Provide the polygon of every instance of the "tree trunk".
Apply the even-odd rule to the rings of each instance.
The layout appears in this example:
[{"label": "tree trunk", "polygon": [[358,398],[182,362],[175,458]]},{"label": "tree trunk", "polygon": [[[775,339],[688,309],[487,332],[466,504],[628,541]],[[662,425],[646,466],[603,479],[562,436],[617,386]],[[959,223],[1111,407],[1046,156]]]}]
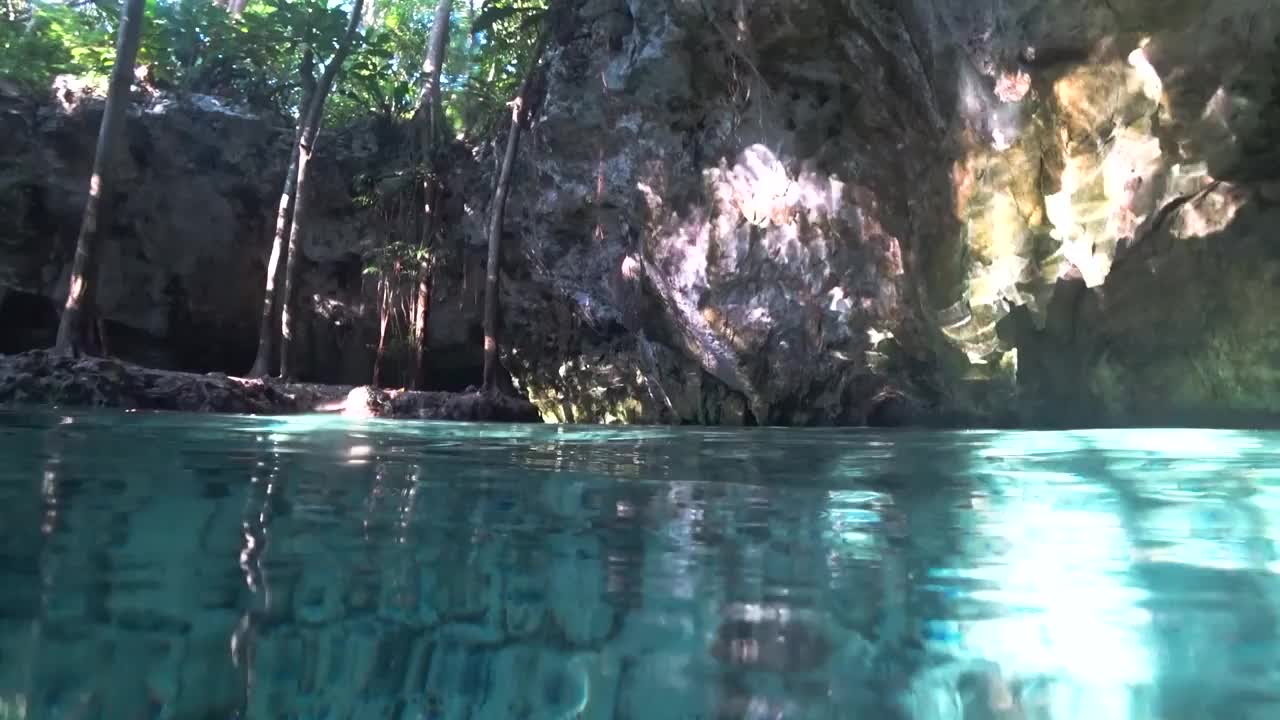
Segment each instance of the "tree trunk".
[{"label": "tree trunk", "polygon": [[298,172],[298,148],[306,122],[306,116],[315,93],[314,53],[309,48],[304,52],[300,75],[303,87],[302,104],[289,163],[278,207],[277,219],[268,266],[255,361],[249,373],[249,377],[264,377],[270,374],[275,326],[278,318],[278,286],[281,280],[280,273],[294,213]]},{"label": "tree trunk", "polygon": [[127,107],[144,18],[145,0],[126,0],[120,22],[115,60],[97,143],[87,199],[77,240],[76,249],[70,274],[68,293],[55,341],[54,352],[64,355],[78,355],[84,352],[88,329],[87,318],[93,311],[92,306],[96,289],[97,256],[100,243],[99,222],[103,204],[111,189],[111,164]]},{"label": "tree trunk", "polygon": [[400,260],[395,260],[390,277],[383,276],[380,282],[381,289],[380,296],[379,319],[379,338],[374,361],[372,383],[372,387],[381,387],[383,382],[382,370],[385,354],[387,332],[390,320],[393,313],[394,290],[400,271]]},{"label": "tree trunk", "polygon": [[225,8],[230,13],[238,16],[242,14],[247,4],[248,0],[215,0],[214,4]]},{"label": "tree trunk", "polygon": [[286,240],[293,219],[298,173],[298,151],[295,143],[291,157],[278,207],[277,221],[267,271],[265,291],[259,329],[257,352],[248,377],[266,377],[270,372],[275,322],[277,317],[277,285],[280,279],[281,262]]},{"label": "tree trunk", "polygon": [[417,296],[415,304],[415,359],[413,387],[420,390],[425,388],[426,378],[426,349],[428,338],[428,326],[433,280],[430,268],[424,266],[428,264],[424,260],[419,267],[418,275]]},{"label": "tree trunk", "polygon": [[423,190],[428,200],[424,205],[425,215],[422,219],[423,230],[420,239],[420,250],[422,254],[419,260],[417,275],[417,291],[413,324],[415,351],[415,360],[412,387],[420,390],[424,388],[426,381],[426,364],[430,307],[433,278],[433,259],[428,253],[428,249],[432,246],[438,215],[434,212],[441,199],[442,189],[438,181],[429,180]]},{"label": "tree trunk", "polygon": [[545,45],[546,30],[540,33],[531,57],[530,66],[523,81],[518,95],[512,103],[512,120],[505,152],[493,201],[491,221],[488,230],[488,246],[483,323],[484,327],[484,357],[482,386],[483,392],[492,392],[496,390],[498,355],[498,286],[500,270],[500,247],[503,218],[510,180],[510,176],[516,153],[521,126],[533,79]]},{"label": "tree trunk", "polygon": [[297,148],[297,184],[295,192],[294,211],[288,240],[286,269],[283,287],[283,302],[281,302],[279,376],[287,380],[293,378],[293,368],[291,358],[291,352],[296,326],[294,319],[294,295],[297,279],[298,266],[300,262],[300,247],[307,215],[308,206],[306,181],[312,148],[309,143],[301,145]]},{"label": "tree trunk", "polygon": [[339,71],[354,41],[362,15],[363,0],[354,0],[346,32],[326,67],[307,107],[297,145],[297,174],[293,215],[290,233],[281,307],[280,350],[280,377],[291,380],[293,373],[291,350],[296,328],[294,306],[294,292],[297,281],[297,271],[300,264],[300,247],[307,220],[307,172],[321,127],[325,103]]},{"label": "tree trunk", "polygon": [[452,4],[452,0],[438,0],[423,65],[423,86],[414,116],[419,128],[417,139],[417,161],[424,178],[419,189],[422,205],[422,213],[418,226],[421,232],[419,239],[420,258],[417,273],[417,293],[412,331],[415,350],[415,360],[411,387],[421,389],[425,382],[425,364],[428,338],[426,329],[430,307],[432,261],[428,252],[435,229],[436,207],[440,193],[439,181],[432,160],[439,141],[441,111],[440,104],[440,77],[448,44]]},{"label": "tree trunk", "polygon": [[[439,109],[440,77],[449,38],[450,20],[452,9],[452,0],[438,0],[423,65],[423,84],[415,111],[418,120],[426,122],[425,129],[433,142],[437,128],[435,124]],[[423,145],[424,151],[430,145]],[[425,111],[426,117],[422,117]]]}]

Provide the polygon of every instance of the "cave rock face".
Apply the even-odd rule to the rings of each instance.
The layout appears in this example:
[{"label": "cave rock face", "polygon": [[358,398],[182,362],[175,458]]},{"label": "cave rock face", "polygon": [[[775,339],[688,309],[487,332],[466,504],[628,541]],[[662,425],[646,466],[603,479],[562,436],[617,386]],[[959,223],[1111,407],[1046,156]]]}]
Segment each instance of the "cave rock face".
[{"label": "cave rock face", "polygon": [[[245,373],[252,364],[276,213],[293,135],[287,120],[258,116],[208,96],[169,96],[137,88],[113,171],[116,180],[103,230],[97,302],[110,355],[162,369]],[[58,79],[47,98],[0,96],[0,242],[0,354],[52,345],[85,199],[103,105],[101,89],[66,76]],[[363,272],[372,252],[395,233],[385,208],[369,201],[368,184],[403,165],[402,136],[387,124],[372,121],[323,135],[310,174],[313,215],[304,235],[296,306],[299,318],[296,367],[301,379],[350,384],[369,382],[377,333],[376,291]],[[446,382],[459,389],[479,378],[480,348],[472,339],[476,302],[442,286],[430,325],[435,366],[441,377],[459,364],[474,366],[474,372]],[[478,178],[473,166],[459,168]]]},{"label": "cave rock face", "polygon": [[[162,368],[246,372],[252,362],[274,219],[292,134],[284,123],[273,123],[208,97],[172,98],[139,95],[129,114],[114,167],[115,183],[103,232],[96,298],[110,354]],[[50,344],[67,288],[67,275],[86,195],[102,107],[102,94],[69,78],[60,78],[48,99],[0,99],[5,141],[0,146],[0,203],[7,225],[0,232],[0,322],[5,340],[0,352],[13,352]],[[335,163],[328,156],[316,165],[317,204],[337,213],[322,212],[308,238],[300,305],[307,319],[303,341],[308,349],[342,332],[337,307],[352,307],[360,281],[356,223],[349,222],[347,184],[337,181]],[[303,373],[337,382],[350,370],[333,347],[306,360]]]},{"label": "cave rock face", "polygon": [[[564,421],[896,425],[923,421],[1033,424],[1252,423],[1280,415],[1278,254],[1273,229],[1280,226],[1280,0],[1004,0],[566,0],[553,4],[552,33],[508,202],[503,261],[502,363],[545,418]],[[291,134],[287,127],[204,98],[152,99],[133,108],[103,251],[99,299],[114,355],[160,367],[243,372],[252,358],[270,235]],[[0,95],[0,353],[51,343],[92,158],[100,101],[65,82],[38,104]],[[305,379],[367,383],[377,332],[375,289],[361,272],[371,251],[397,236],[384,208],[359,196],[404,165],[401,138],[366,126],[324,136],[314,178],[316,216],[303,248],[300,363]],[[461,388],[479,378],[479,320],[486,222],[501,135],[473,153],[456,147],[445,219],[447,260],[435,280],[430,324],[432,379]]]},{"label": "cave rock face", "polygon": [[1272,244],[1258,235],[1275,212],[1276,140],[1279,135],[1277,0],[1216,3],[1206,0],[908,1],[836,0],[580,0],[560,5],[533,130],[524,145],[509,217],[505,324],[511,344],[505,362],[548,418],[809,424],[894,422],[951,415],[1022,422],[1120,422],[1172,412],[1280,410],[1280,389],[1262,348],[1274,334],[1260,320],[1274,305]]}]

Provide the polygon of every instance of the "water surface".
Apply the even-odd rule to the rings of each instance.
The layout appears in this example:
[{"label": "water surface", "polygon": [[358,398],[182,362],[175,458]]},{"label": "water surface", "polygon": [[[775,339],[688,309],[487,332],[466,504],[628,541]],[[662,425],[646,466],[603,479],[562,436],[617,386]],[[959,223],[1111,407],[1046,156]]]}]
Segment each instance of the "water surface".
[{"label": "water surface", "polygon": [[1075,432],[879,432],[842,430],[619,429],[352,421],[329,417],[255,418],[101,412],[5,412],[0,417],[0,718],[577,719],[857,718],[974,720],[1280,718],[1280,592],[1274,527],[1280,520],[1280,434],[1194,430]]}]

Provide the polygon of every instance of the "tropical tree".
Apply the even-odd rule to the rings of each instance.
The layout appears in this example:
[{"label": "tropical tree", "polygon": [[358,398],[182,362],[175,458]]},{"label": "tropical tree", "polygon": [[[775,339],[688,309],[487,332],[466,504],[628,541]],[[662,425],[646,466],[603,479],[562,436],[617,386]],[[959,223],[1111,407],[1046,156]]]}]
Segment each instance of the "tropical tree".
[{"label": "tropical tree", "polygon": [[441,125],[444,120],[440,100],[440,77],[449,35],[452,0],[437,0],[437,8],[433,22],[423,69],[423,87],[419,101],[415,120],[418,126],[417,157],[423,170],[421,186],[423,215],[420,221],[422,230],[419,239],[419,258],[417,278],[417,293],[413,326],[415,351],[413,381],[414,387],[421,388],[424,382],[427,338],[427,322],[431,297],[433,267],[431,262],[430,247],[438,214],[436,210],[441,194],[438,170],[433,156],[441,138]]},{"label": "tropical tree", "polygon": [[[412,145],[408,169],[383,169],[383,192],[371,202],[380,208],[380,216],[405,218],[407,228],[386,228],[387,241],[371,253],[366,273],[377,278],[378,334],[374,364],[374,384],[384,383],[385,355],[393,350],[408,350],[405,360],[409,384],[421,388],[427,383],[427,340],[435,271],[451,262],[446,248],[434,240],[442,228],[439,206],[451,179],[446,159],[452,144],[478,136],[476,128],[496,128],[491,117],[506,109],[505,102],[493,99],[504,87],[518,88],[521,69],[536,40],[536,31],[545,10],[542,0],[453,0],[447,4],[434,0],[434,12],[429,20],[427,51],[416,79],[418,90],[412,113],[399,113],[408,120]],[[413,50],[404,44],[403,27],[420,28],[426,20],[413,12],[413,2],[391,2],[382,7],[377,38],[387,48],[370,56],[403,58]],[[383,90],[366,94],[370,99],[403,98],[404,80],[387,83],[388,74],[360,70],[371,88],[376,78]],[[404,317],[405,342],[393,342],[398,317]],[[389,70],[394,73],[411,66],[402,60]],[[401,175],[414,179],[408,186],[395,180]],[[416,206],[421,211],[403,215],[406,206]],[[348,84],[349,102],[358,95]]]},{"label": "tropical tree", "polygon": [[99,229],[104,203],[113,188],[111,172],[113,156],[119,141],[134,74],[134,65],[141,38],[145,0],[126,0],[120,20],[114,65],[99,133],[86,201],[69,278],[68,292],[56,337],[54,352],[64,355],[81,355],[88,346],[88,317],[94,312],[93,305],[97,271],[97,255],[100,244]]},{"label": "tropical tree", "polygon": [[294,202],[281,304],[280,377],[287,379],[292,378],[292,358],[290,352],[296,330],[293,304],[303,235],[308,212],[307,178],[310,161],[313,156],[323,117],[325,101],[356,38],[362,16],[363,0],[354,0],[346,32],[313,90],[300,126],[296,148],[296,182],[293,188]]},{"label": "tropical tree", "polygon": [[511,122],[505,151],[491,209],[491,219],[488,229],[488,248],[483,322],[484,326],[483,368],[482,387],[485,392],[494,392],[496,388],[498,357],[498,296],[501,256],[501,237],[506,201],[521,128],[526,119],[525,109],[529,106],[532,82],[545,46],[546,34],[544,29],[538,35],[526,74],[519,92],[511,104]]},{"label": "tropical tree", "polygon": [[[299,173],[299,152],[308,118],[302,117],[298,123],[278,207],[274,235],[267,269],[263,307],[261,311],[256,355],[249,377],[263,377],[270,374],[272,352],[279,315],[277,286],[280,280],[279,274],[286,244],[293,221]],[[312,101],[316,94],[316,82],[314,74],[314,53],[309,47],[304,53],[299,75],[303,86],[302,103],[304,115],[310,112]]]},{"label": "tropical tree", "polygon": [[[448,246],[432,240],[443,231],[439,207],[452,179],[446,159],[465,145],[480,144],[507,129],[504,113],[521,117],[503,141],[502,160],[515,153],[527,103],[529,66],[536,64],[547,0],[366,0],[336,4],[327,0],[130,0],[121,7],[108,0],[0,0],[0,70],[5,92],[46,92],[56,75],[70,74],[110,83],[91,195],[80,234],[65,319],[68,352],[83,352],[91,309],[97,234],[109,198],[110,138],[119,134],[128,80],[149,92],[214,95],[255,113],[296,123],[278,204],[267,266],[253,375],[291,374],[297,317],[293,303],[303,262],[299,249],[308,227],[307,173],[322,131],[374,116],[399,127],[406,142],[402,160],[353,181],[353,190],[366,196],[382,222],[379,244],[368,249],[369,278],[376,278],[380,334],[376,357],[380,372],[384,352],[402,352],[407,384],[425,385],[428,327],[435,275],[450,261]],[[509,160],[489,209],[490,271],[497,272],[503,208],[512,178]],[[133,59],[119,57],[128,19],[145,17],[147,32],[133,41]],[[496,276],[490,309],[486,309],[486,336],[497,343]]]}]

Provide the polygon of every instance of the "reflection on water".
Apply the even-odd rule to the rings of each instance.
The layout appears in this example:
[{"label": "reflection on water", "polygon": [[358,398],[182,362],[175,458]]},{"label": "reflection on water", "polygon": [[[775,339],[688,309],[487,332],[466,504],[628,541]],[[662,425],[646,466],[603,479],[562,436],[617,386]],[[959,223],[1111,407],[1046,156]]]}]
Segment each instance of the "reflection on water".
[{"label": "reflection on water", "polygon": [[1280,718],[1280,569],[1272,526],[1280,511],[1280,434],[1180,430],[1074,433],[638,430],[350,422],[318,417],[244,418],[88,413],[69,415],[9,412],[0,419],[0,718],[548,718],[897,718],[916,720]]}]

